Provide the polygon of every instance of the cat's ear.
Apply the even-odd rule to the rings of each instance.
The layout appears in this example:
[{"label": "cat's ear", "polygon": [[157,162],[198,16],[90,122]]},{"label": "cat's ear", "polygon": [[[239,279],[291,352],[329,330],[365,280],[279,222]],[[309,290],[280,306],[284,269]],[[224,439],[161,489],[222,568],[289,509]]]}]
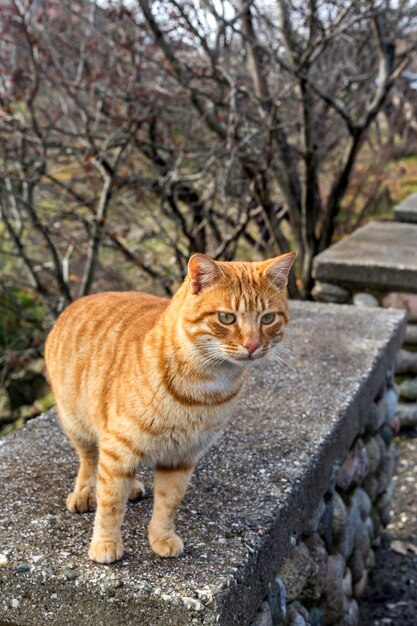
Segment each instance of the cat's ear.
[{"label": "cat's ear", "polygon": [[188,273],[190,290],[193,294],[197,294],[206,287],[210,286],[216,279],[220,275],[220,271],[215,261],[203,254],[194,254],[190,259],[188,265]]},{"label": "cat's ear", "polygon": [[266,261],[261,264],[261,268],[264,273],[279,290],[283,289],[287,286],[289,273],[296,257],[296,252],[291,252]]}]

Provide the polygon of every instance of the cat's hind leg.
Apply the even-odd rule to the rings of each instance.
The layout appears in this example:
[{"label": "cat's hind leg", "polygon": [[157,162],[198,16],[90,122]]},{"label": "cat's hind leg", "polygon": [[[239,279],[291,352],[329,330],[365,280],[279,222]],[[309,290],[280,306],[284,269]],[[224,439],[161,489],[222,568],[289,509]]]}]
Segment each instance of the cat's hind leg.
[{"label": "cat's hind leg", "polygon": [[98,450],[95,442],[88,442],[72,435],[67,432],[78,454],[80,463],[78,473],[73,492],[68,495],[66,503],[68,510],[73,513],[82,513],[95,510],[96,506],[96,478],[98,458]]}]

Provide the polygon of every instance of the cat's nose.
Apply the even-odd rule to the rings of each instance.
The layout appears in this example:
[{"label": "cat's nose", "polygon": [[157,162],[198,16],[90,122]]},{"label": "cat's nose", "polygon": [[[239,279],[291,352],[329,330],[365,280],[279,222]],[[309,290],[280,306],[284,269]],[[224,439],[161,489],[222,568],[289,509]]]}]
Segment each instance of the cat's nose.
[{"label": "cat's nose", "polygon": [[243,344],[243,346],[247,349],[250,356],[259,348],[261,344],[259,342],[251,341]]}]

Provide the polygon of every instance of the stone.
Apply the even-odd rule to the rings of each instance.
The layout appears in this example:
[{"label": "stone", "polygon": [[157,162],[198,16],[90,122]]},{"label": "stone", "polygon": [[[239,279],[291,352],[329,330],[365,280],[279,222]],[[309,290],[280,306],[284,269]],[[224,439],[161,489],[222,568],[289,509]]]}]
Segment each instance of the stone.
[{"label": "stone", "polygon": [[324,617],[322,611],[316,607],[314,607],[309,611],[308,618],[308,622],[309,626],[323,626],[324,624]]},{"label": "stone", "polygon": [[303,619],[308,620],[309,615],[308,610],[301,602],[297,601],[296,601],[292,603],[292,607],[294,607],[303,618]]},{"label": "stone", "polygon": [[263,601],[261,605],[255,616],[249,626],[273,626],[273,622],[270,607],[267,601]]},{"label": "stone", "polygon": [[111,581],[111,587],[115,589],[119,589],[119,588],[123,587],[123,580],[119,579],[121,578],[116,578]]},{"label": "stone", "polygon": [[351,597],[353,592],[352,578],[352,574],[350,568],[348,567],[347,566],[345,575],[343,579],[343,592],[346,597]]},{"label": "stone", "polygon": [[325,545],[318,533],[314,533],[305,540],[305,544],[307,547],[312,561],[314,565],[304,587],[300,596],[301,601],[309,605],[320,598],[322,592],[324,579],[326,575],[328,555]]},{"label": "stone", "polygon": [[360,523],[356,530],[355,535],[354,546],[355,544],[355,550],[359,550],[365,562],[370,549],[369,526],[368,528],[367,521],[371,518],[368,517]]},{"label": "stone", "polygon": [[375,502],[374,505],[377,511],[381,512],[385,509],[390,506],[392,500],[394,489],[394,484],[392,480],[391,480],[384,491],[381,493]]},{"label": "stone", "polygon": [[401,425],[400,418],[396,415],[390,420],[389,425],[390,427],[394,436],[398,435],[400,431],[401,427]]},{"label": "stone", "polygon": [[[193,611],[203,611],[204,609],[204,604],[199,600],[191,597],[183,596],[182,598],[182,602],[186,608],[187,609]],[[267,605],[267,602],[264,603]],[[268,604],[268,608],[269,610],[269,606]],[[267,625],[263,625],[261,626],[265,626]]]},{"label": "stone", "polygon": [[329,556],[326,575],[323,588],[323,597],[319,608],[323,611],[325,626],[332,624],[342,617],[344,605],[343,582],[345,571],[345,559],[339,554]]},{"label": "stone", "polygon": [[357,600],[361,598],[363,595],[366,589],[368,582],[368,573],[366,569],[365,569],[361,578],[354,586],[353,590],[354,596]]},{"label": "stone", "polygon": [[397,358],[396,367],[396,375],[417,375],[417,353],[409,350],[401,349],[398,354]]},{"label": "stone", "polygon": [[395,416],[398,402],[398,398],[399,394],[396,388],[389,388],[386,394],[386,398],[388,414],[388,422]]},{"label": "stone", "polygon": [[[377,442],[373,436],[367,443],[366,446],[368,462],[369,469],[369,473],[374,473],[377,469],[381,458],[380,449]],[[366,481],[368,477],[364,480]]]},{"label": "stone", "polygon": [[340,467],[337,473],[336,478],[336,484],[338,488],[346,492],[350,487],[352,483],[357,472],[357,460],[352,450],[351,450]]},{"label": "stone", "polygon": [[358,603],[353,599],[349,604],[347,610],[340,621],[338,626],[359,626],[360,619],[360,615]]},{"label": "stone", "polygon": [[360,513],[361,518],[364,522],[371,511],[372,505],[371,501],[368,495],[364,489],[360,487],[357,487],[352,495],[350,500],[351,506],[357,507]]},{"label": "stone", "polygon": [[394,217],[396,221],[403,222],[417,222],[417,193],[413,193],[408,195],[404,200],[394,207]]},{"label": "stone", "polygon": [[344,303],[349,300],[350,294],[348,290],[340,286],[334,284],[328,283],[323,283],[319,281],[316,281],[312,291],[312,295],[315,300],[321,302],[325,302]]},{"label": "stone", "polygon": [[391,426],[388,424],[384,424],[380,430],[380,434],[385,443],[388,445],[390,444],[393,438],[393,432]]},{"label": "stone", "polygon": [[319,526],[321,518],[325,510],[325,503],[323,499],[321,499],[318,504],[311,517],[308,523],[304,527],[303,531],[303,535],[309,535],[316,532]]},{"label": "stone", "polygon": [[407,401],[416,402],[417,400],[417,377],[412,379],[404,380],[399,386],[400,398]]},{"label": "stone", "polygon": [[379,414],[378,419],[379,428],[385,423],[389,420],[390,414],[388,402],[388,400],[386,396],[386,394],[384,394],[382,398],[376,403],[377,405],[377,409]]},{"label": "stone", "polygon": [[24,573],[30,571],[30,568],[28,564],[19,564],[18,566],[17,564],[16,571],[19,573]]},{"label": "stone", "polygon": [[344,491],[346,491],[356,485],[360,484],[366,475],[368,470],[368,463],[366,451],[366,448],[361,438],[357,438],[357,439],[339,470],[336,477],[336,486]]},{"label": "stone", "polygon": [[288,614],[286,622],[286,626],[306,626],[306,622],[304,618],[294,609],[293,609],[288,612]]},{"label": "stone", "polygon": [[291,602],[295,600],[300,596],[308,578],[316,570],[307,547],[303,542],[299,542],[292,550],[281,568],[279,572],[279,577],[282,581],[286,589],[287,602]]},{"label": "stone", "polygon": [[406,329],[405,336],[404,345],[410,345],[414,346],[417,345],[417,324],[407,324]]},{"label": "stone", "polygon": [[370,516],[365,520],[365,525],[368,535],[370,542],[372,542],[375,536],[375,531],[372,519]]},{"label": "stone", "polygon": [[366,560],[363,555],[361,549],[355,548],[351,557],[349,560],[348,565],[351,571],[353,585],[355,585],[362,577],[365,570],[365,564]]},{"label": "stone", "polygon": [[399,403],[397,409],[397,416],[399,419],[402,428],[413,428],[417,426],[417,403]]},{"label": "stone", "polygon": [[376,297],[371,294],[363,292],[359,292],[354,294],[353,299],[353,305],[361,307],[378,307],[379,303]]},{"label": "stone", "polygon": [[333,540],[333,532],[332,528],[333,524],[333,497],[326,496],[324,500],[325,504],[325,509],[322,516],[319,524],[318,531],[320,535],[323,540],[326,550],[329,554],[332,550]]},{"label": "stone", "polygon": [[387,487],[391,480],[394,473],[398,458],[398,450],[395,444],[390,444],[381,460],[380,465],[375,475],[378,481],[378,495],[380,495]]},{"label": "stone", "polygon": [[366,566],[368,570],[372,570],[375,565],[376,559],[374,550],[371,548],[369,551],[366,562]]},{"label": "stone", "polygon": [[293,612],[290,617],[289,621],[287,621],[288,626],[307,626],[306,623],[305,619],[298,613],[297,612]]},{"label": "stone", "polygon": [[378,481],[376,477],[372,474],[369,474],[365,479],[363,483],[363,487],[366,491],[371,501],[374,501],[377,496],[378,492]]},{"label": "stone", "polygon": [[361,503],[360,498],[355,497],[355,493],[353,493],[350,499],[349,505],[347,508],[347,521],[343,538],[339,545],[339,551],[347,561],[351,555],[355,546],[355,539],[358,527],[362,524],[362,520]]},{"label": "stone", "polygon": [[7,566],[8,564],[8,559],[6,555],[2,554],[0,554],[0,568],[3,568]]},{"label": "stone", "polygon": [[382,412],[379,404],[372,402],[366,414],[365,425],[366,430],[372,433],[377,432],[382,425],[386,417],[385,411],[389,409],[385,408]]},{"label": "stone", "polygon": [[390,223],[373,221],[363,226],[347,237],[333,245],[315,257],[313,265],[313,278],[322,282],[341,284],[346,288],[357,291],[367,290],[387,292],[389,290],[400,292],[417,292],[417,225],[411,224]]},{"label": "stone", "polygon": [[294,601],[288,606],[287,613],[286,626],[307,626],[307,622],[309,615],[307,610],[299,601]]},{"label": "stone", "polygon": [[375,436],[375,442],[376,440],[378,447],[379,445],[380,453],[380,461],[379,468],[383,466],[386,461],[387,450],[387,446],[382,438],[379,433]]},{"label": "stone", "polygon": [[211,588],[207,586],[201,589],[196,589],[196,593],[199,600],[201,600],[204,604],[209,605],[213,602],[213,593]]},{"label": "stone", "polygon": [[285,586],[280,578],[275,577],[272,581],[269,587],[267,599],[270,609],[273,625],[279,624],[286,618],[286,591]]},{"label": "stone", "polygon": [[[383,298],[382,303],[384,307],[389,307],[402,309],[407,312],[407,321],[413,323],[417,322],[417,294],[410,293],[406,293],[392,292]],[[416,227],[415,227],[417,232],[417,225]]]},{"label": "stone", "polygon": [[64,570],[64,575],[67,580],[74,580],[80,576],[80,572],[76,570],[68,568]]},{"label": "stone", "polygon": [[332,530],[333,538],[335,542],[341,542],[344,536],[347,520],[347,514],[346,507],[343,500],[336,490],[333,496],[333,511]]}]

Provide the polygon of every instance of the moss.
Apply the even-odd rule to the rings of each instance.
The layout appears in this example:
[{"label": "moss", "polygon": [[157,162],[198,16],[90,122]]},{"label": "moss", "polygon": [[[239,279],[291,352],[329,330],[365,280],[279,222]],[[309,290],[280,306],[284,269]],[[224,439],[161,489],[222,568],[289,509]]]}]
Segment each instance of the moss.
[{"label": "moss", "polygon": [[54,397],[52,393],[53,392],[48,392],[47,394],[35,402],[34,405],[39,411],[40,413],[45,412],[51,408],[54,407],[55,403]]}]

